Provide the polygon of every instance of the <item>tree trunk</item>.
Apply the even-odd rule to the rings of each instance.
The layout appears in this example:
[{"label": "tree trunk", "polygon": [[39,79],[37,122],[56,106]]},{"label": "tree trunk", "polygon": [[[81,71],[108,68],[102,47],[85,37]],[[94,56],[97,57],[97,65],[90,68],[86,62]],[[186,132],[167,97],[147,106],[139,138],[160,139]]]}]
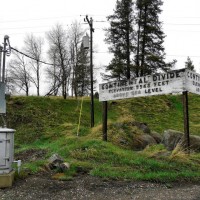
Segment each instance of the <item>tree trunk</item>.
[{"label": "tree trunk", "polygon": [[129,18],[127,18],[127,25],[126,23],[127,29],[126,37],[127,49],[126,55],[127,59],[127,76],[126,74],[128,80],[129,78],[130,80],[130,38],[129,34],[130,36],[130,31],[129,26],[130,28],[129,22]]},{"label": "tree trunk", "polygon": [[37,79],[37,86],[36,84],[37,92],[37,96],[40,96],[40,70],[39,61],[37,61],[37,69],[36,73]]},{"label": "tree trunk", "polygon": [[142,54],[141,58],[142,56],[141,63],[141,74],[139,75],[143,76],[144,75],[145,67],[144,69],[145,57],[145,53],[146,39],[146,31],[147,17],[147,5],[145,5],[145,9],[144,24],[144,29],[143,33],[144,31],[143,35],[142,48]]},{"label": "tree trunk", "polygon": [[136,72],[136,77],[139,77],[139,72],[140,64],[139,60],[140,48],[140,40],[139,42],[140,37],[140,33],[141,29],[140,31],[141,27],[141,11],[140,9],[139,18],[138,26],[137,41],[137,46],[136,61],[136,70],[135,74]]}]

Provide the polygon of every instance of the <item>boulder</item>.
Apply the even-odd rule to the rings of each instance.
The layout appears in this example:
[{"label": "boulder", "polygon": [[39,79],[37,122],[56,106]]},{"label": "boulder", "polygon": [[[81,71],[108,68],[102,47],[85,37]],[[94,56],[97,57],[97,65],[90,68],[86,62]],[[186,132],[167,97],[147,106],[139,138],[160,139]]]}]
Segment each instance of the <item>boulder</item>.
[{"label": "boulder", "polygon": [[150,134],[154,139],[157,143],[157,144],[161,143],[162,139],[162,138],[161,134],[158,133],[154,131],[153,130]]},{"label": "boulder", "polygon": [[144,123],[135,121],[131,123],[132,125],[138,127],[141,131],[142,129],[143,133],[150,134],[151,130],[150,132],[150,129],[146,123]]},{"label": "boulder", "polygon": [[197,152],[200,152],[200,136],[192,135],[190,137],[190,149]]},{"label": "boulder", "polygon": [[66,162],[62,163],[60,165],[60,169],[63,173],[64,172],[70,169],[70,164]]},{"label": "boulder", "polygon": [[167,149],[167,150],[171,150],[170,151],[174,149],[176,146],[181,140],[182,137],[183,139],[183,133],[178,131],[172,130],[165,130],[163,136],[162,142]]},{"label": "boulder", "polygon": [[133,138],[133,149],[136,150],[143,150],[146,146],[150,145],[154,145],[157,144],[157,143],[153,137],[147,134],[141,134],[143,135],[138,135]]},{"label": "boulder", "polygon": [[[184,133],[178,131],[172,130],[168,130],[164,131],[162,143],[164,144],[168,151],[169,149],[170,151],[174,149],[175,148],[177,144],[179,144],[183,145],[184,141]],[[190,135],[190,149],[194,151],[200,152],[200,136],[194,135]]]}]

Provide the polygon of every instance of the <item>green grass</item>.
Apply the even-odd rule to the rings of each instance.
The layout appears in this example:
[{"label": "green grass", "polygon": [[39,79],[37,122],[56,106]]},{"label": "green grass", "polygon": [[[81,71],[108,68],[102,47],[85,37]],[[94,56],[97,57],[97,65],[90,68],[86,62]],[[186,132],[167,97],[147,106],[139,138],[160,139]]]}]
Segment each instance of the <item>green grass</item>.
[{"label": "green grass", "polygon": [[[16,129],[15,138],[15,153],[22,153],[29,149],[45,149],[47,153],[44,157],[34,161],[23,163],[23,169],[28,169],[35,173],[42,168],[53,153],[57,153],[64,158],[66,162],[69,162],[71,166],[70,170],[58,176],[62,179],[67,181],[81,169],[93,175],[105,178],[120,179],[124,179],[145,180],[167,182],[181,180],[187,180],[200,181],[200,153],[193,153],[189,155],[183,153],[169,152],[161,145],[152,146],[141,152],[139,152],[124,148],[112,143],[110,139],[112,134],[113,140],[121,134],[131,135],[129,133],[138,129],[130,129],[127,124],[123,124],[123,130],[118,128],[120,120],[134,120],[147,123],[152,130],[162,133],[165,129],[173,129],[183,131],[183,124],[182,101],[181,96],[162,96],[143,98],[137,98],[129,100],[120,100],[115,103],[109,102],[108,109],[109,131],[109,142],[103,142],[99,136],[101,135],[102,111],[102,104],[97,100],[95,100],[95,126],[91,132],[90,123],[90,102],[89,98],[84,98],[79,135],[77,138],[77,132],[81,103],[81,99],[70,99],[64,100],[60,98],[38,97],[12,97],[7,103],[8,113],[7,115],[9,127]],[[189,102],[191,131],[193,134],[200,135],[199,128],[200,98],[196,95],[189,95]]]}]

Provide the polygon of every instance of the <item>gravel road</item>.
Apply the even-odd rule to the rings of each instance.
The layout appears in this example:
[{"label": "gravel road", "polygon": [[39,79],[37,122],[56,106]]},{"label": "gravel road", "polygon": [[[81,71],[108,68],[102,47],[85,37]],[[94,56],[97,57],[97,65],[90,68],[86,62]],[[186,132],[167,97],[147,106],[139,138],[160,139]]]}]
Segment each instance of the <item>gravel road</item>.
[{"label": "gravel road", "polygon": [[104,199],[113,200],[179,200],[200,200],[200,183],[182,183],[164,184],[147,182],[135,181],[128,181],[106,180],[88,175],[80,175],[76,176],[73,180],[69,181],[60,181],[51,179],[51,176],[47,174],[38,174],[36,175],[29,175],[26,179],[20,180],[21,179],[16,180],[11,188],[0,189],[0,199],[3,200],[106,200]]}]

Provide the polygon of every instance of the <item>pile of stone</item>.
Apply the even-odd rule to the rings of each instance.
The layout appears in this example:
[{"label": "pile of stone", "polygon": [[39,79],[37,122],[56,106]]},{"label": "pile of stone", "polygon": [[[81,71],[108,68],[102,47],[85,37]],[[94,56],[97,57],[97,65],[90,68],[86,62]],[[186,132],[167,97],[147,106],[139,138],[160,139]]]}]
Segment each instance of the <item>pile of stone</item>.
[{"label": "pile of stone", "polygon": [[[179,131],[168,129],[170,130],[165,130],[163,134],[162,135],[155,132],[149,132],[147,135],[147,133],[141,136],[141,142],[142,140],[144,144],[145,142],[145,146],[149,145],[163,143],[167,150],[172,151],[178,145],[184,146],[184,133],[183,133]],[[193,151],[200,152],[200,136],[194,135],[190,135],[190,149]],[[144,145],[143,146],[144,148]]]},{"label": "pile of stone", "polygon": [[[126,126],[132,126],[137,127],[137,129],[141,133],[133,132],[128,132],[129,138],[120,135],[119,139],[119,143],[123,146],[129,146],[134,150],[143,150],[145,147],[157,144],[164,144],[167,150],[171,151],[172,150],[179,144],[179,145],[183,146],[184,142],[184,133],[178,131],[172,130],[165,130],[163,134],[160,134],[156,132],[150,130],[150,129],[146,123],[137,122],[133,121],[134,122],[122,123],[124,122],[118,123],[116,123],[118,130],[121,129]],[[190,149],[193,151],[200,152],[200,136],[194,135],[190,135]]]}]

